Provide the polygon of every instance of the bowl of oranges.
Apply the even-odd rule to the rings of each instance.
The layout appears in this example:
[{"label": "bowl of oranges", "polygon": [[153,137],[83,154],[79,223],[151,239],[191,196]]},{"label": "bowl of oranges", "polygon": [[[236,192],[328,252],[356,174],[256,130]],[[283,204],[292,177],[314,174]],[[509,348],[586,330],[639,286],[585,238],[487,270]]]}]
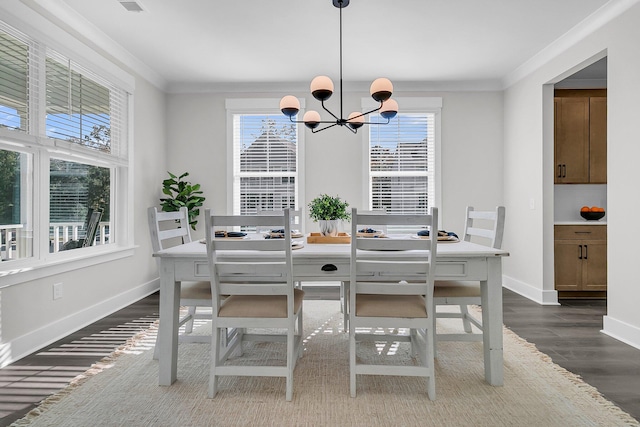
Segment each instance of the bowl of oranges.
[{"label": "bowl of oranges", "polygon": [[587,207],[589,206],[583,206],[580,211],[580,215],[585,219],[589,221],[599,220],[605,216],[605,209],[597,206]]}]

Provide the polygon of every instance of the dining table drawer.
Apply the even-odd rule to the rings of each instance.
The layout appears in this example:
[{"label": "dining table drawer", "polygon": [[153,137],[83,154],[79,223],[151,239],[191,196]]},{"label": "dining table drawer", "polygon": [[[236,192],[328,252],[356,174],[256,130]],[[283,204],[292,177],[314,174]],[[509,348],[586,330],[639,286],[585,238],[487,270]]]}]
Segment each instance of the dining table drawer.
[{"label": "dining table drawer", "polygon": [[335,261],[315,260],[303,263],[297,263],[295,259],[293,267],[296,279],[302,280],[306,278],[323,278],[340,277],[338,278],[348,279],[350,272],[350,264],[348,260],[340,261]]},{"label": "dining table drawer", "polygon": [[435,280],[486,280],[487,276],[487,270],[486,261],[478,260],[472,259],[474,260],[441,260],[437,261],[435,275]]}]

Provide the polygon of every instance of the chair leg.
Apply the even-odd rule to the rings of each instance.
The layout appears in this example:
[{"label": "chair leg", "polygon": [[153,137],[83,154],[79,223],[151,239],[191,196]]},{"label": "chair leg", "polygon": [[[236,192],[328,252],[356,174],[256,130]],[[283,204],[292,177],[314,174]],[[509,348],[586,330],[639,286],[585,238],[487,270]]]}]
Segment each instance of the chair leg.
[{"label": "chair leg", "polygon": [[469,316],[468,308],[467,305],[460,305],[460,310],[464,328],[465,333],[472,333],[472,329],[470,321],[468,320]]},{"label": "chair leg", "polygon": [[220,359],[220,337],[224,330],[216,327],[217,326],[213,325],[211,339],[211,347],[210,351],[211,355],[210,378],[209,377],[208,398],[214,398],[217,393],[218,385],[218,378],[216,374],[217,370],[217,366]]},{"label": "chair leg", "polygon": [[351,397],[356,397],[356,349],[355,328],[349,328],[349,354],[350,376],[350,393]]},{"label": "chair leg", "polygon": [[435,355],[434,351],[435,335],[435,331],[433,328],[429,328],[426,332],[427,332],[426,341],[426,358],[428,359],[422,362],[428,367],[429,376],[427,378],[427,392],[429,399],[433,401],[436,399],[435,378],[435,370],[434,363]]},{"label": "chair leg", "polygon": [[417,343],[417,330],[411,327],[410,332],[410,353],[413,357],[417,357],[418,353]]},{"label": "chair leg", "polygon": [[152,359],[154,360],[158,360],[159,358],[159,348],[157,340],[157,337],[156,339],[156,343],[153,354]]},{"label": "chair leg", "polygon": [[435,302],[432,309],[432,326],[431,330],[433,331],[433,344],[432,342],[433,355],[434,359],[437,358],[437,339],[436,322],[437,318],[436,311],[436,307]]},{"label": "chair leg", "polygon": [[192,333],[196,310],[196,306],[192,306],[188,307],[188,313],[189,319],[185,324],[185,333],[188,334]]},{"label": "chair leg", "polygon": [[303,330],[304,332],[303,325],[303,316],[302,309],[300,309],[300,311],[298,315],[298,330],[297,332],[300,337],[299,339],[298,358],[302,358],[303,356]]},{"label": "chair leg", "polygon": [[295,364],[295,358],[299,357],[296,355],[295,342],[295,323],[291,322],[290,326],[287,332],[287,364],[286,387],[286,401],[291,401],[293,392],[293,372]]},{"label": "chair leg", "polygon": [[343,314],[343,331],[348,333],[349,329],[349,287],[350,283],[347,281],[341,283],[341,300],[342,304],[341,306],[341,310]]}]

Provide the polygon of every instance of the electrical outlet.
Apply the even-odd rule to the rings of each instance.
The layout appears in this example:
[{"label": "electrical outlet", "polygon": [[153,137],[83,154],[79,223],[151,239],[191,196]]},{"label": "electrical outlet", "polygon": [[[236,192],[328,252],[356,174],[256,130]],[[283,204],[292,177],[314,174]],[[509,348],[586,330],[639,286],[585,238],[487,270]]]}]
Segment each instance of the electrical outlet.
[{"label": "electrical outlet", "polygon": [[53,299],[56,300],[62,298],[63,294],[63,284],[61,283],[57,283],[53,284]]}]

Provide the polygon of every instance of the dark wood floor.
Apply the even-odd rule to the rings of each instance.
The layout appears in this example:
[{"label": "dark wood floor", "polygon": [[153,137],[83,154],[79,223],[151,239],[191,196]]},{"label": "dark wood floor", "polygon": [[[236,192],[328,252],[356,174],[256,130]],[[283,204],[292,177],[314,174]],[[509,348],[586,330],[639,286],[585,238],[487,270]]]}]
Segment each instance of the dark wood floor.
[{"label": "dark wood floor", "polygon": [[[541,306],[508,290],[504,290],[504,324],[522,337],[535,344],[539,350],[549,355],[555,363],[577,374],[628,413],[640,421],[640,350],[622,343],[601,333],[603,316],[606,312],[606,302],[597,300],[579,301],[562,301],[561,306]],[[156,293],[15,363],[0,370],[0,427],[7,426],[24,415],[46,397],[67,385],[72,378],[85,371],[93,364],[125,342],[127,338],[144,329],[158,317],[158,294]],[[338,287],[312,287],[306,289],[308,299],[338,299]]]}]

